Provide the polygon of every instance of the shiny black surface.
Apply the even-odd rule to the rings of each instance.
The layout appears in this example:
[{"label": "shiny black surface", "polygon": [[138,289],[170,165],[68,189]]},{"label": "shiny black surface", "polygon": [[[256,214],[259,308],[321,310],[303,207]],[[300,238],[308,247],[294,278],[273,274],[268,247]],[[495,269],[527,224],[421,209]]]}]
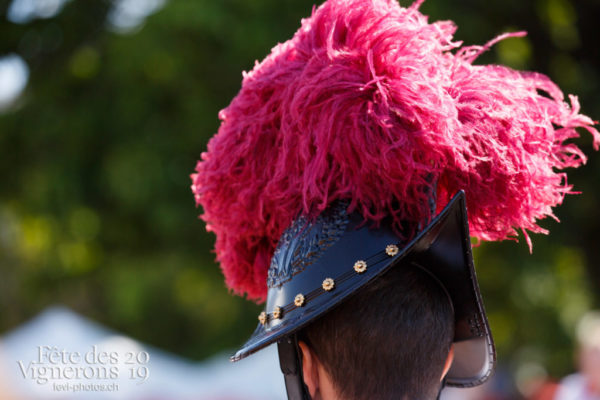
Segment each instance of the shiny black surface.
[{"label": "shiny black surface", "polygon": [[[316,318],[330,310],[354,292],[386,272],[390,267],[405,267],[412,264],[427,270],[440,282],[450,296],[455,313],[455,366],[450,371],[447,384],[457,386],[473,386],[486,380],[492,372],[495,361],[495,353],[475,274],[468,231],[464,192],[459,192],[436,218],[409,243],[403,244],[389,227],[383,226],[377,229],[371,229],[363,223],[363,218],[356,214],[346,215],[344,206],[333,207],[312,223],[301,219],[292,225],[280,243],[273,259],[269,276],[275,278],[271,280],[265,310],[269,316],[266,325],[259,324],[251,339],[231,358],[234,362],[280,339],[297,331]],[[334,278],[336,287],[330,291],[322,290],[321,284],[325,278]],[[363,273],[358,273],[352,268],[357,260],[367,261],[367,270]],[[386,245],[397,244],[400,250],[395,256],[391,257],[385,253]],[[293,299],[299,294],[303,294],[306,300],[302,306],[296,306]],[[278,318],[273,318],[274,307],[281,307],[282,315]]]}]

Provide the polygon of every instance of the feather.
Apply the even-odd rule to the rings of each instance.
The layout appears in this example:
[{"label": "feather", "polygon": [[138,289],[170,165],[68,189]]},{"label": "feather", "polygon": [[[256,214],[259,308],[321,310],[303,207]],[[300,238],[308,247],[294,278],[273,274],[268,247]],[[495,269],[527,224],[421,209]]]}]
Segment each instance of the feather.
[{"label": "feather", "polygon": [[572,189],[562,169],[583,165],[587,156],[569,140],[578,136],[576,128],[584,128],[593,135],[595,150],[600,144],[600,136],[591,119],[581,114],[577,97],[571,96],[568,104],[559,88],[543,74],[516,71],[499,65],[473,65],[474,59],[498,40],[523,34],[517,33],[500,36],[486,45],[464,47],[452,38],[457,26],[448,21],[430,23],[418,9],[422,0],[404,9],[394,0],[328,0],[305,19],[292,39],[273,48],[269,55],[243,76],[241,91],[219,115],[221,125],[195,168],[192,188],[208,229],[216,234],[215,250],[229,288],[254,300],[265,300],[268,264],[281,233],[300,212],[316,215],[337,199],[350,199],[350,211],[357,210],[373,225],[390,215],[399,231],[403,220],[415,227],[433,218],[428,202],[432,188],[436,190],[439,211],[458,190],[466,190],[471,234],[481,240],[516,239],[519,230],[530,244],[527,232],[546,233],[537,222],[550,215]]}]

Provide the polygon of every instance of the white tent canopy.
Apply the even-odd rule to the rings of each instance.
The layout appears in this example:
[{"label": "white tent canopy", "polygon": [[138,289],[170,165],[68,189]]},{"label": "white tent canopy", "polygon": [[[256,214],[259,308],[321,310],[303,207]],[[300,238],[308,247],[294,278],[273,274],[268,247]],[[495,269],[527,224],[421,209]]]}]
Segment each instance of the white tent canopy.
[{"label": "white tent canopy", "polygon": [[3,380],[0,384],[0,399],[158,399],[237,400],[279,400],[285,398],[285,390],[277,359],[276,349],[271,347],[235,364],[228,362],[228,354],[222,354],[201,363],[195,363],[149,346],[110,330],[63,307],[53,307],[45,311],[27,323],[0,338],[0,369]]}]

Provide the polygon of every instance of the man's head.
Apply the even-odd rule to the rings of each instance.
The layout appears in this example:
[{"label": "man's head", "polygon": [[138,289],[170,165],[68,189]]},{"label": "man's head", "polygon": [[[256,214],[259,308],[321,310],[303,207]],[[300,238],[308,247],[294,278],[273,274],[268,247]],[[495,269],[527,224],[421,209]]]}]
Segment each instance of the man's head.
[{"label": "man's head", "polygon": [[[312,376],[310,360],[320,360],[313,365],[327,366],[312,383],[319,382],[320,377],[331,376],[329,388],[343,393],[341,398],[394,398],[421,399],[432,398],[438,390],[451,343],[456,342],[453,348],[454,361],[446,376],[446,384],[462,387],[477,385],[487,380],[493,370],[495,359],[493,342],[479,292],[469,241],[464,193],[460,192],[413,240],[403,242],[387,223],[376,227],[366,225],[359,213],[349,213],[344,202],[337,203],[313,221],[301,215],[286,229],[273,256],[269,274],[269,293],[265,309],[259,316],[259,325],[250,339],[231,359],[237,361],[274,342],[278,343],[280,363],[290,400],[305,399],[306,392],[302,379],[302,355],[306,365],[305,381],[314,393],[318,392],[316,385],[310,385]],[[308,360],[309,351],[302,353],[296,345],[304,341],[304,349],[312,348],[315,355]],[[346,390],[348,379],[358,384]],[[355,369],[349,372],[333,372],[337,370]]]},{"label": "man's head", "polygon": [[360,400],[381,399],[434,399],[439,390],[441,379],[449,367],[452,357],[450,353],[454,331],[454,318],[451,303],[443,288],[430,275],[414,265],[403,263],[394,267],[382,277],[362,289],[346,301],[305,328],[299,336],[302,351],[304,379],[312,398]]}]

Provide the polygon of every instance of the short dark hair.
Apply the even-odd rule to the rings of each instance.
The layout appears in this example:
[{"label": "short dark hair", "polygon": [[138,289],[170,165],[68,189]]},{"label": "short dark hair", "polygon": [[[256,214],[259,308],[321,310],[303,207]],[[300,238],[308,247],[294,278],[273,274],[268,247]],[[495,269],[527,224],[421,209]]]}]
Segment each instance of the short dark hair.
[{"label": "short dark hair", "polygon": [[405,263],[392,267],[388,272],[354,294],[340,305],[305,328],[299,335],[315,353],[331,377],[335,386],[342,398],[356,400],[372,400],[405,399],[416,400],[435,399],[439,390],[441,376],[454,336],[454,317],[449,298],[440,283],[414,264]]}]

